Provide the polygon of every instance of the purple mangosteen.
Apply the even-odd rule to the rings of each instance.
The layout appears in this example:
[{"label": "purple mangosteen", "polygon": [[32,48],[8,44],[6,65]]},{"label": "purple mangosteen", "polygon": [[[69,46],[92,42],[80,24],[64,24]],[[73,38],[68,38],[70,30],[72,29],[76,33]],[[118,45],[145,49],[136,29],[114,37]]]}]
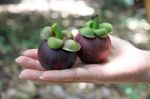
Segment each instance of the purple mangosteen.
[{"label": "purple mangosteen", "polygon": [[80,46],[77,42],[73,40],[73,37],[71,33],[67,31],[61,31],[57,23],[56,23],[51,26],[52,27],[48,26],[44,27],[42,31],[41,32],[41,36],[43,40],[42,41],[38,49],[38,58],[40,63],[45,69],[50,70],[58,70],[71,68],[74,64],[76,60],[77,56],[77,51],[80,50]]},{"label": "purple mangosteen", "polygon": [[94,63],[98,63],[102,62],[107,59],[107,58],[109,55],[111,51],[111,41],[108,35],[108,33],[112,32],[112,25],[108,23],[103,23],[99,24],[98,20],[98,16],[96,16],[90,21],[88,21],[86,25],[80,29],[79,28],[79,33],[76,35],[75,40],[76,41],[81,45],[81,48],[77,53],[80,58],[84,63],[88,63],[90,64]]}]

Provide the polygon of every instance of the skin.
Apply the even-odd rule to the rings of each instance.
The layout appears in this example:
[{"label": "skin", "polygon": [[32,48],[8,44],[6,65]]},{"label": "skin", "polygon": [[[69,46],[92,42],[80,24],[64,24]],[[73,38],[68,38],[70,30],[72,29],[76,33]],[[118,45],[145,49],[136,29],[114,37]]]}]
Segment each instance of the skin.
[{"label": "skin", "polygon": [[150,51],[142,50],[135,47],[127,41],[121,39],[113,36],[110,36],[110,37],[112,44],[112,50],[108,60],[101,64],[83,64],[78,58],[75,65],[74,64],[74,68],[62,70],[52,70],[46,71],[40,64],[37,58],[37,49],[31,49],[27,50],[20,56],[16,59],[16,62],[24,68],[21,72],[19,77],[23,79],[42,82],[51,83],[70,83],[79,82],[100,83],[150,83]]}]

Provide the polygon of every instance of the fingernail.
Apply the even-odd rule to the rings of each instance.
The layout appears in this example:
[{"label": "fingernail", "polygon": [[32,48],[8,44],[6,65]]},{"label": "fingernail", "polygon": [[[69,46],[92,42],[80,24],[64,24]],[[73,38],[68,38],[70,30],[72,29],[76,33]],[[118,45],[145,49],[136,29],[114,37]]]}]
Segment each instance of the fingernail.
[{"label": "fingernail", "polygon": [[20,73],[19,78],[22,79],[23,79],[22,75]]},{"label": "fingernail", "polygon": [[18,64],[21,60],[19,57],[15,59],[15,60]]},{"label": "fingernail", "polygon": [[39,79],[46,79],[42,76],[40,76]]}]

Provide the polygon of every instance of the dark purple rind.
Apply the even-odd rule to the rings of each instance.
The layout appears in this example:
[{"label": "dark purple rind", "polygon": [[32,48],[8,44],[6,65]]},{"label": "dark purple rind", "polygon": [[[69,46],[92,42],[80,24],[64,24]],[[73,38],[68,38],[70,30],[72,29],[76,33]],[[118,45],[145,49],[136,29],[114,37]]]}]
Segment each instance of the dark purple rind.
[{"label": "dark purple rind", "polygon": [[46,40],[42,41],[42,42],[38,49],[38,58],[40,63],[45,69],[50,70],[58,70],[71,68],[74,64],[76,60],[77,56],[76,52],[69,52],[62,49],[55,50],[48,48],[47,41]]},{"label": "dark purple rind", "polygon": [[109,36],[108,36],[104,38],[97,38],[99,37],[93,38],[88,38],[83,36],[79,33],[78,33],[75,38],[75,39],[81,46],[81,48],[77,53],[81,60],[82,61],[85,63],[91,64],[95,63],[99,63],[107,59],[107,58],[111,51],[111,42]]}]

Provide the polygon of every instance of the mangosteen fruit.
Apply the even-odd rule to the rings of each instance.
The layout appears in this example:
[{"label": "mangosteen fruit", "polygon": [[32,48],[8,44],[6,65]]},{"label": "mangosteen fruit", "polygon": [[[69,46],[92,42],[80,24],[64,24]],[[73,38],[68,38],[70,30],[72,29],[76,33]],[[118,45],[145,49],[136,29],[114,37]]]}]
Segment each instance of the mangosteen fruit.
[{"label": "mangosteen fruit", "polygon": [[41,34],[42,41],[38,49],[38,58],[40,63],[45,69],[50,70],[58,70],[71,68],[74,64],[76,60],[77,56],[77,51],[80,50],[80,44],[73,40],[73,36],[70,32],[65,30],[66,31],[61,31],[61,30],[57,23],[55,23],[51,26],[47,26],[42,29]]},{"label": "mangosteen fruit", "polygon": [[85,63],[90,63],[88,64],[96,63],[100,63],[106,60],[109,55],[111,51],[111,41],[108,35],[108,33],[111,33],[113,28],[112,29],[112,25],[109,23],[99,23],[99,20],[97,15],[93,17],[92,20],[88,21],[86,24],[86,25],[79,29],[79,33],[76,35],[75,40],[76,41],[80,44],[81,48],[77,53],[80,59]]}]

